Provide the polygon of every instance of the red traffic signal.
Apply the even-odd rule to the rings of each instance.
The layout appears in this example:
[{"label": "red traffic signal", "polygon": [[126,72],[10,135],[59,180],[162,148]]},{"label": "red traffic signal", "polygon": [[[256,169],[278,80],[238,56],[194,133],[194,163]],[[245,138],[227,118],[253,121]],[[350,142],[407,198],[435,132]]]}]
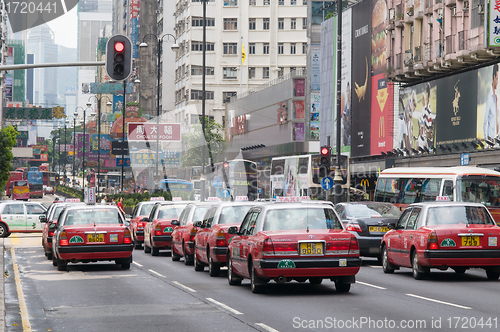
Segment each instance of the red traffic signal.
[{"label": "red traffic signal", "polygon": [[125,47],[123,43],[121,42],[116,42],[114,46],[115,51],[120,52],[122,52],[123,51]]},{"label": "red traffic signal", "polygon": [[122,81],[126,79],[130,76],[132,69],[132,45],[130,40],[127,36],[121,35],[115,35],[108,40],[106,48],[106,72],[110,78],[116,81]]},{"label": "red traffic signal", "polygon": [[228,162],[224,162],[223,164],[223,168],[225,169],[229,168],[229,163]]},{"label": "red traffic signal", "polygon": [[324,156],[328,155],[330,151],[328,147],[322,147],[321,150],[321,155]]}]

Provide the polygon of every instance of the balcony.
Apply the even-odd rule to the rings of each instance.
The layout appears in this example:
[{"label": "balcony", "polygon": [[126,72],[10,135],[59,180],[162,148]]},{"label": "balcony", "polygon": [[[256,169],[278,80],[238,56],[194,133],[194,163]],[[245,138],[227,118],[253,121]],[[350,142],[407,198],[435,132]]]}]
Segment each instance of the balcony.
[{"label": "balcony", "polygon": [[445,53],[446,55],[455,53],[455,49],[454,45],[455,35],[449,35],[451,36],[446,36],[445,41]]},{"label": "balcony", "polygon": [[441,40],[438,40],[434,42],[435,50],[435,54],[434,54],[436,58],[441,58],[443,49],[443,44],[442,46]]},{"label": "balcony", "polygon": [[400,26],[404,25],[404,5],[402,4],[400,4],[396,6],[396,16],[395,18],[396,22],[396,26]]},{"label": "balcony", "polygon": [[455,0],[444,0],[444,2],[445,6],[450,7],[455,6],[457,1]]},{"label": "balcony", "polygon": [[409,67],[413,66],[413,56],[411,50],[406,50],[405,52],[404,65],[405,67]]},{"label": "balcony", "polygon": [[422,50],[420,46],[416,47],[415,46],[414,52],[414,56],[413,58],[414,62],[422,62],[422,54],[421,56]]},{"label": "balcony", "polygon": [[458,32],[458,50],[460,51],[467,50],[469,49],[468,44],[468,32],[469,31],[466,30]]},{"label": "balcony", "polygon": [[403,69],[403,54],[401,53],[397,54],[395,56],[394,68],[397,70],[399,70]]},{"label": "balcony", "polygon": [[431,55],[432,57],[431,50],[431,46],[430,44],[426,44],[425,46],[424,44],[424,60],[425,62],[429,62],[432,61]]}]

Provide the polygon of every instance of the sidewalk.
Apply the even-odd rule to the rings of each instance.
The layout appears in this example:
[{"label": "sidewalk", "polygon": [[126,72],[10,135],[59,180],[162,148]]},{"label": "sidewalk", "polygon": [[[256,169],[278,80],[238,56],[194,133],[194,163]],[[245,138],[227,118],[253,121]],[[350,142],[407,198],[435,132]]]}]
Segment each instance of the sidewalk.
[{"label": "sidewalk", "polygon": [[5,269],[4,264],[4,238],[0,238],[0,248],[1,252],[0,259],[0,267],[2,268],[1,273],[2,273],[0,285],[0,303],[1,301],[0,308],[0,330],[1,332],[6,331],[5,309],[5,302],[4,283],[5,279],[4,274]]}]

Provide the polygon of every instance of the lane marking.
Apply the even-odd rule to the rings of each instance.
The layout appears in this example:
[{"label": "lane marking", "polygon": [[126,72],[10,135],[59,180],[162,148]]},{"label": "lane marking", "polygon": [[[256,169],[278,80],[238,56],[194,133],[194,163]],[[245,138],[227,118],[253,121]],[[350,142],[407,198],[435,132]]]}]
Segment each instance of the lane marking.
[{"label": "lane marking", "polygon": [[212,298],[207,298],[207,300],[233,313],[237,315],[242,315],[244,314],[222,303],[217,301]]},{"label": "lane marking", "polygon": [[378,286],[371,284],[363,282],[357,281],[356,280],[356,284],[359,284],[375,288],[377,289],[386,290],[386,288],[379,286]]},{"label": "lane marking", "polygon": [[171,282],[189,291],[194,293],[195,292],[197,291],[195,290],[194,289],[184,285],[176,281],[173,281]]},{"label": "lane marking", "polygon": [[148,270],[148,271],[161,277],[165,278],[165,276],[151,269]]},{"label": "lane marking", "polygon": [[270,332],[279,332],[279,331],[273,328],[268,326],[268,325],[261,323],[257,323],[254,325],[256,325]]},{"label": "lane marking", "polygon": [[424,297],[412,294],[405,294],[408,296],[417,298],[433,302],[447,305],[459,308],[466,309],[473,309],[470,307],[464,306],[447,302],[442,301]]},{"label": "lane marking", "polygon": [[139,267],[143,267],[144,266],[136,262],[132,262],[133,264]]},{"label": "lane marking", "polygon": [[369,267],[374,268],[382,268],[382,266],[379,266],[369,265]]},{"label": "lane marking", "polygon": [[16,288],[18,296],[18,300],[21,316],[22,321],[23,331],[31,332],[32,330],[29,319],[29,315],[21,283],[19,271],[16,258],[15,253],[14,247],[11,247],[11,257],[12,259],[15,278]]}]

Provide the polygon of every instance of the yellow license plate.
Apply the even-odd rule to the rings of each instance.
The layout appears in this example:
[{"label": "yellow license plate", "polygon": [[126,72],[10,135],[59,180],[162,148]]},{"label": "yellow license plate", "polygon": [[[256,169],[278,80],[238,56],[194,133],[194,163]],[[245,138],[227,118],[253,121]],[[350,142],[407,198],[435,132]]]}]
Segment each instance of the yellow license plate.
[{"label": "yellow license plate", "polygon": [[461,237],[462,246],[479,246],[480,244],[479,236],[463,236],[465,237]]},{"label": "yellow license plate", "polygon": [[307,243],[300,243],[300,255],[323,255],[323,243],[314,242],[311,242]]},{"label": "yellow license plate", "polygon": [[390,230],[386,227],[372,226],[369,227],[369,232],[372,233],[385,233],[389,231]]},{"label": "yellow license plate", "polygon": [[104,234],[87,234],[87,242],[104,242]]}]

